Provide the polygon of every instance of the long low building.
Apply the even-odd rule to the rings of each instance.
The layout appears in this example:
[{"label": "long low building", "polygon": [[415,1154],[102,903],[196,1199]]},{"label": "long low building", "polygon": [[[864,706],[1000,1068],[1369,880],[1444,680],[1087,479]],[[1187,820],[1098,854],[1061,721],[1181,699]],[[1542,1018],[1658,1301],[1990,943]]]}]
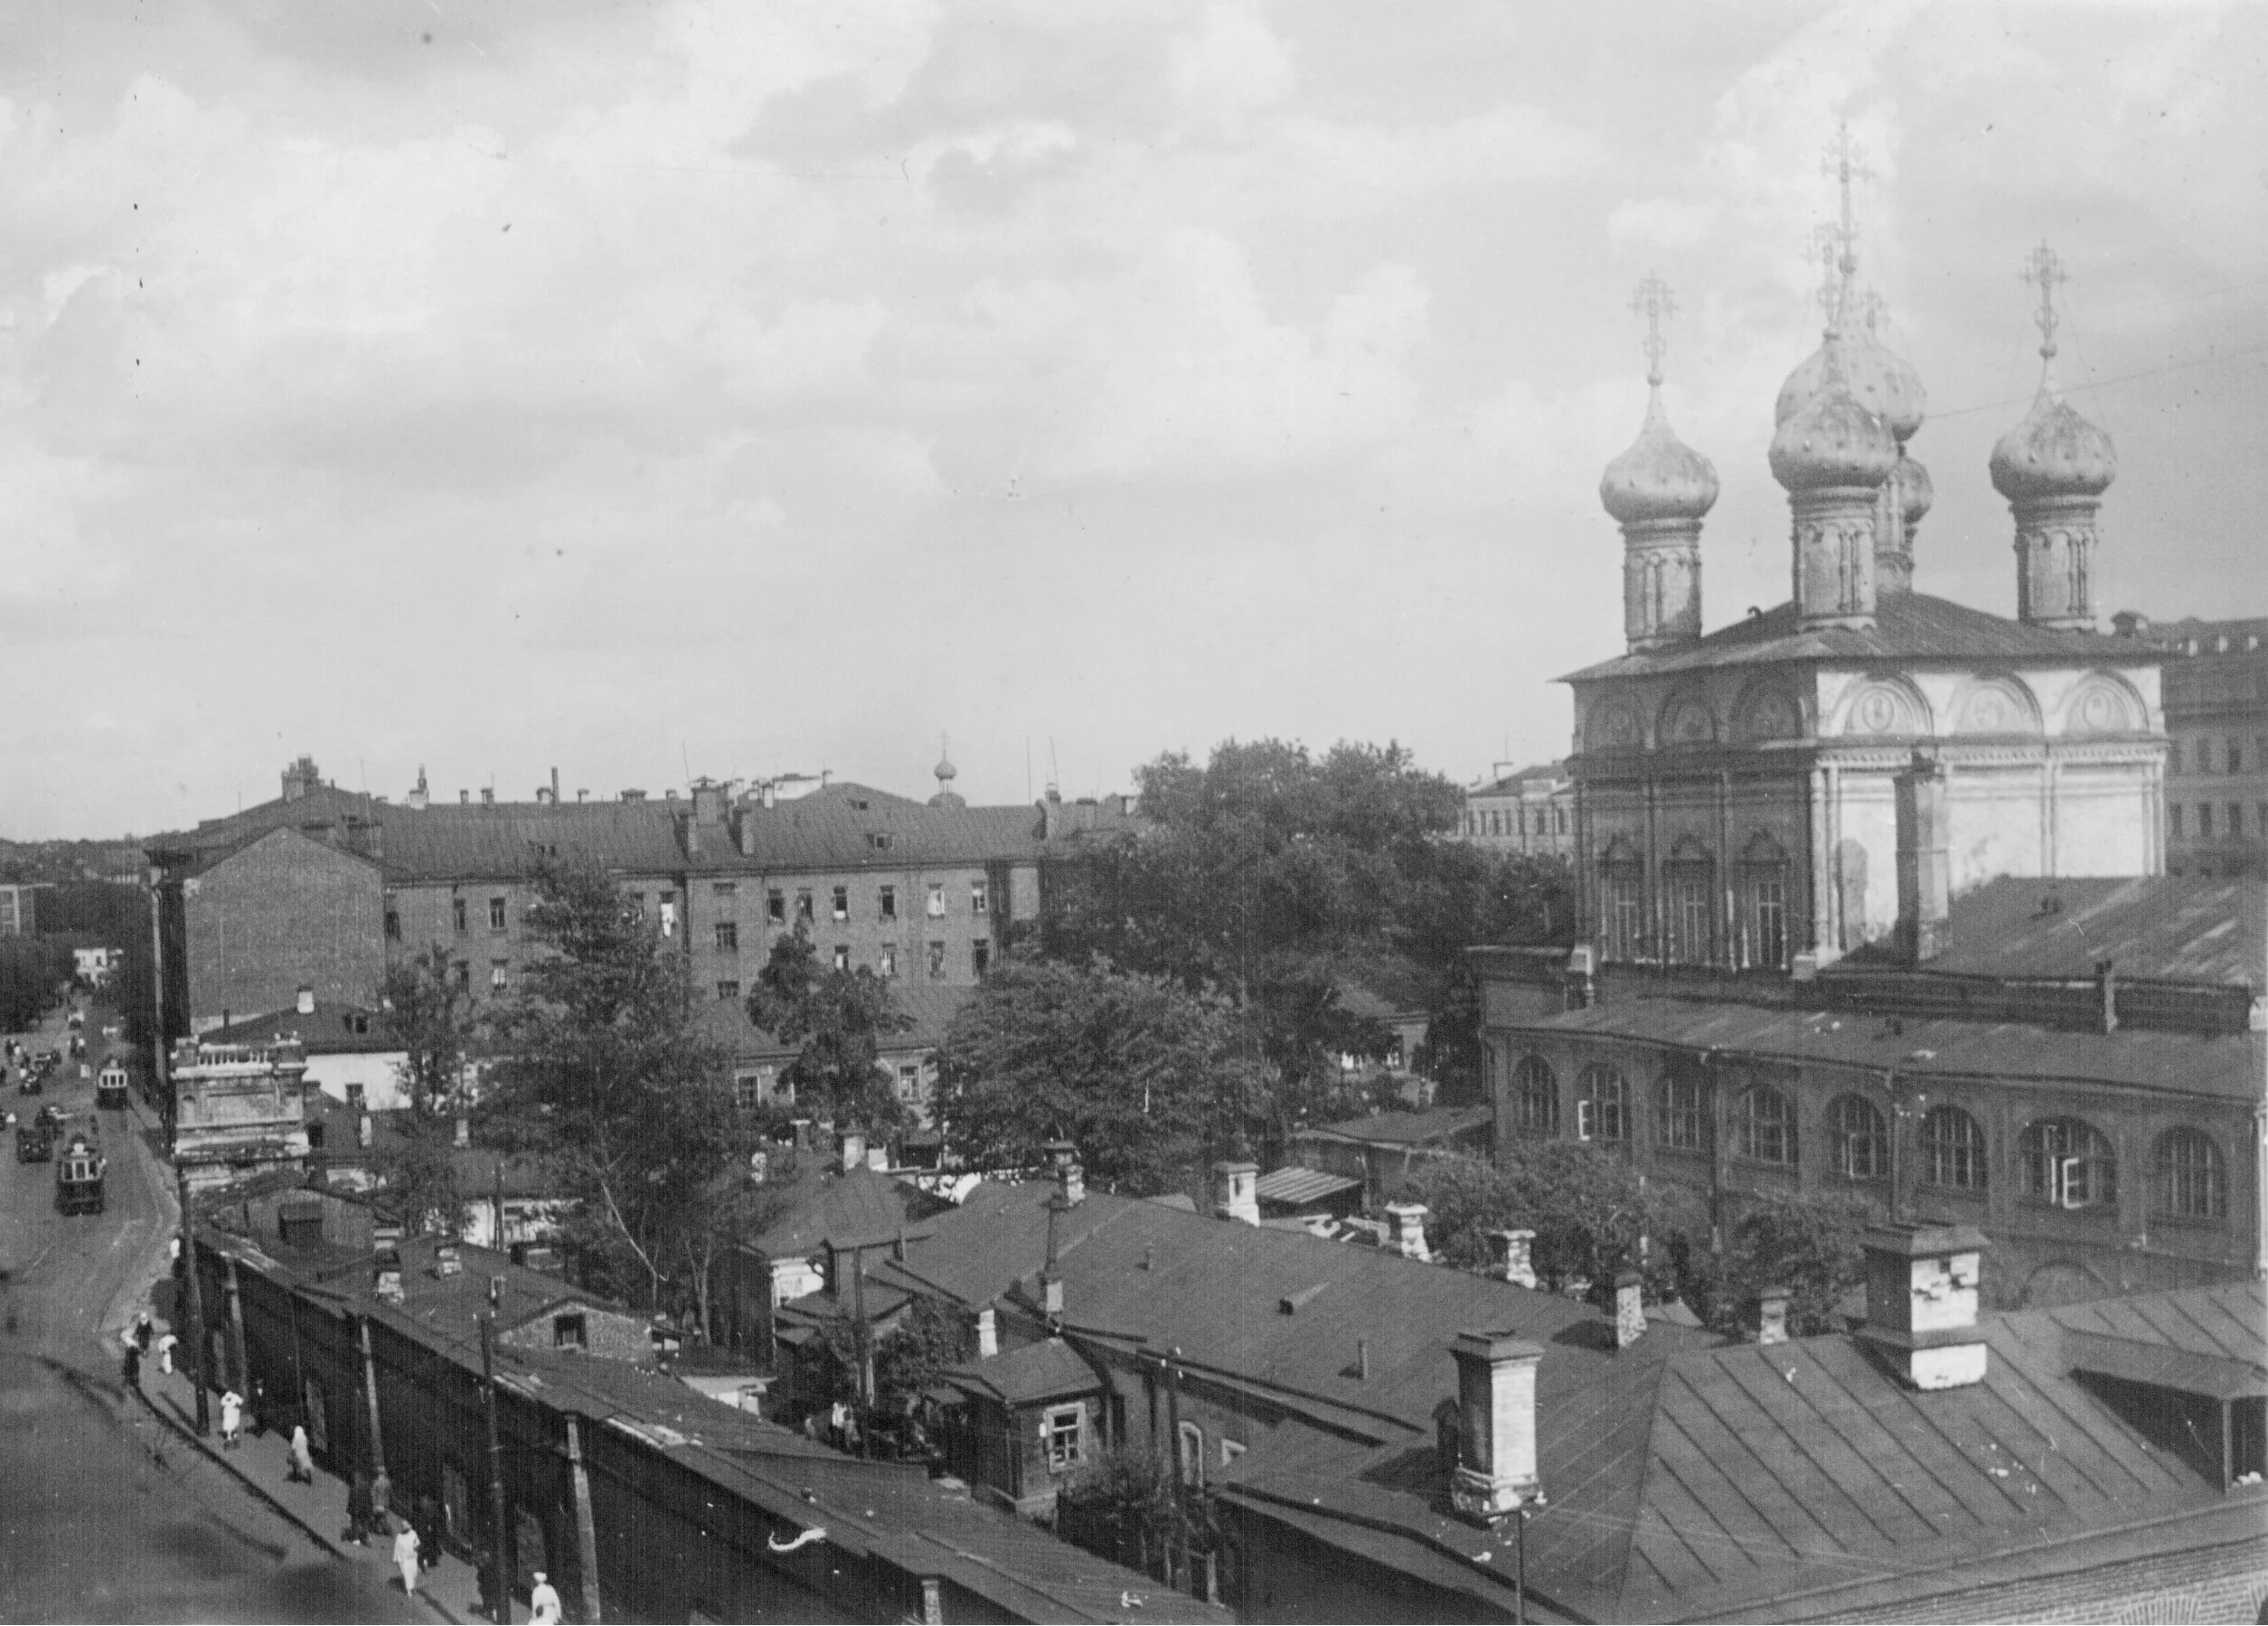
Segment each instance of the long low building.
[{"label": "long low building", "polygon": [[1846,1197],[1891,1217],[1941,1217],[1982,1227],[1996,1242],[1992,1301],[2009,1307],[2246,1278],[2268,1267],[2263,1128],[2268,1111],[2260,1015],[2268,907],[2260,881],[2158,879],[2041,881],[2007,878],[1953,902],[1936,957],[1918,967],[1888,952],[1856,954],[1807,979],[1610,964],[1591,973],[1567,953],[1475,949],[1471,957],[1484,987],[1484,1063],[1500,1144],[1576,1137],[1626,1159],[1682,1197],[1689,1224],[1722,1234],[1753,1202],[1785,1195]]},{"label": "long low building", "polygon": [[247,1205],[238,1231],[204,1226],[194,1251],[211,1334],[210,1368],[250,1393],[292,1398],[278,1417],[306,1422],[319,1462],[334,1473],[383,1465],[398,1508],[431,1507],[447,1544],[475,1558],[497,1538],[491,1525],[479,1324],[496,1283],[497,1416],[512,1569],[523,1599],[533,1570],[547,1570],[583,1619],[754,1621],[1226,1621],[1227,1613],[1058,1541],[1048,1530],[983,1506],[914,1465],[852,1458],[701,1394],[663,1370],[639,1320],[486,1250],[414,1237],[390,1253],[326,1235],[321,1202],[301,1198],[257,1214]]}]

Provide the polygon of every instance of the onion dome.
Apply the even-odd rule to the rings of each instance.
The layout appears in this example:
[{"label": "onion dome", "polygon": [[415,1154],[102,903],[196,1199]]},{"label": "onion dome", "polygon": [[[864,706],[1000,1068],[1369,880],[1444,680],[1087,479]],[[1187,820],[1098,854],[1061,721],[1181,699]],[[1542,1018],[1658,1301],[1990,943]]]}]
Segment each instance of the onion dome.
[{"label": "onion dome", "polygon": [[957,808],[965,806],[965,801],[953,788],[953,782],[957,776],[957,769],[949,758],[949,752],[941,750],[941,758],[932,773],[938,783],[938,790],[928,801],[929,807]]},{"label": "onion dome", "polygon": [[2115,449],[2108,433],[2087,420],[2057,396],[2051,379],[2046,377],[2028,417],[2000,438],[1991,453],[1989,466],[1992,484],[2010,502],[2025,503],[2064,496],[2088,497],[2099,495],[2113,480],[2116,471]]},{"label": "onion dome", "polygon": [[1902,453],[1891,476],[1898,486],[1901,497],[1901,520],[1909,527],[1917,524],[1926,514],[1934,503],[1934,484],[1925,465]]},{"label": "onion dome", "polygon": [[1821,390],[1780,425],[1769,447],[1769,463],[1774,478],[1791,493],[1837,487],[1878,487],[1896,466],[1900,456],[1896,440],[1881,416],[1852,395],[1841,374],[1840,341],[1831,334],[1821,353],[1827,357],[1826,381]]},{"label": "onion dome", "polygon": [[1827,385],[1830,347],[1840,343],[1843,370],[1849,394],[1860,404],[1880,418],[1899,444],[1910,438],[1924,420],[1927,393],[1915,369],[1868,334],[1828,340],[1789,375],[1775,401],[1775,425],[1783,425],[1816,399]]},{"label": "onion dome", "polygon": [[1669,426],[1658,383],[1651,391],[1647,411],[1639,434],[1633,445],[1607,465],[1599,486],[1600,502],[1612,517],[1624,526],[1661,521],[1700,521],[1712,507],[1719,493],[1718,478],[1709,459],[1681,443]]}]

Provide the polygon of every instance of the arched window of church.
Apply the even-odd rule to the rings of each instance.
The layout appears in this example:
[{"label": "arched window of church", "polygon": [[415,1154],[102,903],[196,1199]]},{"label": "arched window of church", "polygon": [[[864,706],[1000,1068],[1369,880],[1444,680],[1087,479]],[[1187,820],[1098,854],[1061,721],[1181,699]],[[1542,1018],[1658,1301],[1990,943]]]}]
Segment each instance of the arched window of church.
[{"label": "arched window of church", "polygon": [[1623,1075],[1614,1067],[1600,1065],[1585,1067],[1577,1078],[1577,1133],[1580,1140],[1619,1144],[1626,1138],[1627,1087]]},{"label": "arched window of church", "polygon": [[1707,847],[1689,837],[1677,841],[1666,869],[1670,943],[1669,958],[1676,963],[1706,964],[1713,960],[1714,926],[1714,860]]},{"label": "arched window of church", "polygon": [[1829,1164],[1835,1173],[1850,1180],[1869,1180],[1880,1178],[1887,1169],[1887,1139],[1882,1116],[1869,1102],[1858,1095],[1844,1095],[1830,1104],[1828,1114]]},{"label": "arched window of church", "polygon": [[2019,1138],[2019,1151],[2025,1198],[2074,1210],[2115,1205],[2117,1160],[2110,1141],[2092,1125],[2075,1117],[2039,1120],[2027,1126]]},{"label": "arched window of church", "polygon": [[1677,1151],[1708,1151],[1713,1142],[1708,1086],[1702,1078],[1688,1071],[1665,1073],[1657,1084],[1655,1097],[1655,1137],[1661,1146]]},{"label": "arched window of church", "polygon": [[2226,1217],[2226,1184],[2225,1165],[2218,1148],[2210,1136],[2192,1128],[2178,1128],[2162,1134],[2158,1142],[2154,1210],[2162,1217],[2197,1220],[2219,1220]]},{"label": "arched window of church", "polygon": [[1635,850],[1619,835],[1609,845],[1600,861],[1601,937],[1607,959],[1629,962],[1643,957],[1646,945],[1644,927],[1643,867]]},{"label": "arched window of church", "polygon": [[1960,1190],[1982,1191],[1987,1186],[1986,1144],[1983,1133],[1972,1115],[1956,1106],[1942,1105],[1929,1111],[1921,1128],[1921,1178],[1926,1184]]},{"label": "arched window of church", "polygon": [[1735,1116],[1736,1149],[1742,1157],[1762,1162],[1787,1165],[1794,1163],[1796,1145],[1795,1125],[1788,1097],[1769,1086],[1756,1084],[1740,1095]]},{"label": "arched window of church", "polygon": [[1753,837],[1742,853],[1741,887],[1743,912],[1744,963],[1752,967],[1784,970],[1788,963],[1788,866],[1785,852],[1774,841],[1760,832]]},{"label": "arched window of church", "polygon": [[1558,1133],[1559,1114],[1556,1076],[1550,1066],[1539,1057],[1530,1056],[1523,1057],[1515,1068],[1513,1081],[1516,1116],[1519,1127],[1525,1133],[1539,1137],[1553,1137]]}]

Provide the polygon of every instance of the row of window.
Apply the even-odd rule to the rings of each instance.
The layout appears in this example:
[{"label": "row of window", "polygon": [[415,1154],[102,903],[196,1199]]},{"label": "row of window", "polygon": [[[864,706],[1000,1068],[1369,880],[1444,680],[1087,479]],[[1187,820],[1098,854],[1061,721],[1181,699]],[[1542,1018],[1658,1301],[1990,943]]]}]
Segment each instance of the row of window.
[{"label": "row of window", "polygon": [[[735,1073],[733,1080],[735,1103],[740,1111],[755,1111],[761,1107],[793,1105],[795,1100],[794,1083],[782,1076],[777,1067],[767,1066]],[[899,1063],[895,1069],[896,1094],[899,1101],[910,1104],[918,1101],[922,1094],[922,1066],[918,1063]]]},{"label": "row of window", "polygon": [[[491,935],[508,935],[508,897],[494,896],[485,900],[486,928]],[[678,905],[674,888],[660,890],[654,898],[663,935],[674,935]],[[451,898],[452,928],[457,936],[471,935],[472,900],[459,895]],[[766,915],[770,923],[785,925],[788,919],[788,898],[786,889],[773,887],[767,892]],[[931,918],[944,918],[948,912],[945,883],[927,884],[925,912]],[[877,918],[887,921],[899,918],[896,886],[880,885],[877,896]],[[990,914],[989,883],[978,879],[970,883],[970,914],[982,918]],[[831,916],[838,922],[851,918],[850,887],[839,884],[831,888]],[[807,888],[795,891],[795,918],[807,922],[814,919],[814,890]],[[402,930],[398,910],[391,898],[386,905],[385,927],[388,939],[400,941]],[[718,922],[718,946],[726,950],[737,946],[737,924]],[[717,881],[711,888],[715,898],[731,898],[738,893],[736,881]],[[638,918],[645,919],[648,895],[640,891],[631,895],[631,907]]]},{"label": "row of window", "polygon": [[[990,939],[975,939],[969,945],[969,968],[972,977],[981,980],[988,973],[992,951]],[[874,969],[881,978],[893,979],[900,973],[898,945],[885,944],[879,950]],[[932,941],[927,944],[927,971],[930,981],[942,980],[946,974],[947,946],[943,941]],[[848,945],[836,945],[833,952],[833,965],[836,971],[848,972],[853,969],[852,949]],[[741,984],[738,979],[722,979],[716,983],[718,998],[722,1001],[739,998]]]},{"label": "row of window", "polygon": [[[2017,1146],[2021,1196],[2070,1209],[2111,1206],[2116,1201],[2117,1160],[2110,1140],[2084,1120],[2066,1117],[2037,1120],[2023,1129]],[[2176,1128],[2159,1136],[2152,1207],[2161,1216],[2206,1221],[2226,1217],[2226,1161],[2213,1138],[2193,1128]],[[1919,1177],[1925,1184],[1981,1193],[1988,1182],[1987,1140],[1980,1124],[1960,1107],[1941,1104],[1923,1117],[1919,1139]],[[1826,1116],[1826,1167],[1833,1175],[1859,1182],[1888,1176],[1890,1139],[1881,1113],[1862,1095],[1844,1095],[1830,1104]],[[1728,1121],[1734,1154],[1755,1162],[1793,1167],[1798,1160],[1797,1130],[1793,1103],[1783,1091],[1759,1083],[1735,1098]],[[1715,1127],[1708,1086],[1690,1075],[1667,1074],[1655,1086],[1653,1124],[1656,1143],[1672,1150],[1707,1152],[1713,1148]],[[1578,1139],[1620,1144],[1630,1137],[1629,1089],[1622,1072],[1608,1065],[1585,1067],[1576,1079],[1575,1132]],[[1541,1138],[1562,1133],[1560,1094],[1554,1070],[1539,1057],[1520,1060],[1512,1076],[1514,1117],[1521,1133]]]},{"label": "row of window", "polygon": [[[2244,806],[2240,801],[2228,801],[2223,808],[2218,833],[2230,838],[2241,838],[2245,832]],[[2208,801],[2194,804],[2194,830],[2196,840],[2210,840],[2216,836],[2216,805]],[[2168,832],[2170,840],[2185,840],[2185,810],[2181,804],[2168,804]],[[2253,833],[2268,838],[2268,800],[2256,804],[2253,822]]]},{"label": "row of window", "polygon": [[[2239,738],[2228,737],[2217,755],[2219,759],[2216,770],[2215,741],[2209,738],[2200,737],[2186,741],[2178,738],[2172,742],[2169,767],[2175,773],[2209,774],[2219,771],[2233,775],[2245,772],[2245,745]],[[2251,760],[2256,771],[2261,764],[2268,762],[2268,736],[2260,736],[2253,742]]]},{"label": "row of window", "polygon": [[[1644,867],[1634,848],[1617,836],[1600,862],[1600,937],[1610,960],[1660,960],[1673,963],[1707,964],[1717,961],[1718,901],[1716,863],[1705,848],[1689,839],[1680,841],[1664,867],[1661,917],[1658,925],[1647,907]],[[1752,840],[1737,868],[1736,908],[1727,949],[1735,963],[1749,967],[1784,968],[1789,948],[1789,880],[1785,853],[1766,837]]]},{"label": "row of window", "polygon": [[1568,827],[1567,812],[1564,804],[1546,807],[1468,810],[1464,816],[1464,834],[1472,835],[1566,834]]}]

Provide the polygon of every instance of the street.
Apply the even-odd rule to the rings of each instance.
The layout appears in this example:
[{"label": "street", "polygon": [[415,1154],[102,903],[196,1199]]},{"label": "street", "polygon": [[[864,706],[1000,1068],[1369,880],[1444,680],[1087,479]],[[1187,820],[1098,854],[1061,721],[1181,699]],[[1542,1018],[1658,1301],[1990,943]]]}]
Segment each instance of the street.
[{"label": "street", "polygon": [[[65,1217],[55,1211],[52,1164],[16,1162],[12,1136],[0,1161],[0,1619],[94,1621],[361,1621],[414,1619],[400,1594],[387,1594],[378,1570],[339,1561],[261,1503],[123,1391],[118,1335],[145,1301],[146,1283],[165,1271],[171,1207],[164,1195],[171,1175],[141,1138],[151,1118],[139,1110],[103,1114],[102,1139],[108,1158],[107,1209],[102,1214]],[[24,1120],[46,1100],[76,1115],[93,1110],[93,1085],[66,1060],[42,1097],[23,1097],[10,1080],[5,1104]],[[61,1010],[35,1035],[22,1036],[32,1049],[65,1047]],[[102,1040],[90,1033],[89,1060],[98,1067]]]}]

